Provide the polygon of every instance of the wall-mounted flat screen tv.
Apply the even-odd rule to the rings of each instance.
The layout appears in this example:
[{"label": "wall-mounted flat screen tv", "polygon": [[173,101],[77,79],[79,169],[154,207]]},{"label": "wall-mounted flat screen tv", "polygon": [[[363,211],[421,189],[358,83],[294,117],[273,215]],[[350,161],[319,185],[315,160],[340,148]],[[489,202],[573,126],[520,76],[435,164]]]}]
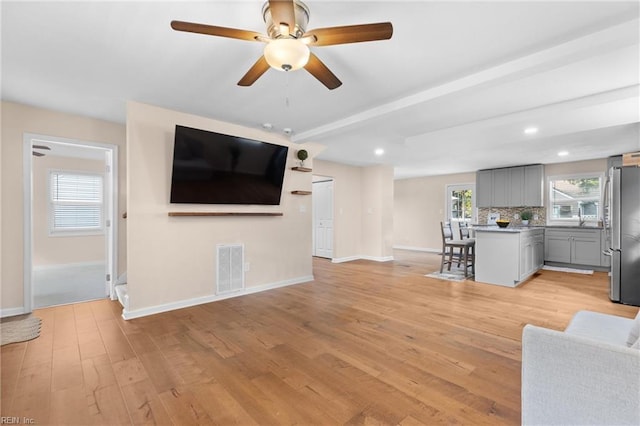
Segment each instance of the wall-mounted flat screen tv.
[{"label": "wall-mounted flat screen tv", "polygon": [[170,203],[213,204],[278,205],[280,201],[288,151],[288,147],[245,138],[177,125],[175,134]]}]

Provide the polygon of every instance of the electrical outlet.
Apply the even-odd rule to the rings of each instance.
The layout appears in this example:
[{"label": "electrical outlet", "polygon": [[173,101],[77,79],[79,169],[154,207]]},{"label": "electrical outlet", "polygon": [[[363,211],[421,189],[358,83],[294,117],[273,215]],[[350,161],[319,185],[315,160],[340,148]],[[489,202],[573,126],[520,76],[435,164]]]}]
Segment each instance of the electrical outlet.
[{"label": "electrical outlet", "polygon": [[533,218],[534,220],[538,220],[539,219],[539,215],[538,214],[534,214]]},{"label": "electrical outlet", "polygon": [[249,262],[245,262],[244,265],[244,272],[249,272],[250,270],[250,264]]}]

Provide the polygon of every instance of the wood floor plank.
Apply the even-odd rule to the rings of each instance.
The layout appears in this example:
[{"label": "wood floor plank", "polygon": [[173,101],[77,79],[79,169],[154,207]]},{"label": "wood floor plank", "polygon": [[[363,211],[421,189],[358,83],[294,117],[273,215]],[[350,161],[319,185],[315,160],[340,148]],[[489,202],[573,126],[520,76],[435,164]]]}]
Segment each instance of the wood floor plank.
[{"label": "wood floor plank", "polygon": [[126,337],[114,319],[108,319],[110,320],[98,321],[97,325],[103,342],[112,362],[116,362],[133,358],[135,358],[135,353]]},{"label": "wood floor plank", "polygon": [[177,425],[188,425],[192,424],[203,425],[211,425],[215,424],[193,391],[188,388],[176,387],[164,392],[160,393],[160,398],[165,408],[173,423]]},{"label": "wood floor plank", "polygon": [[403,426],[449,424],[519,425],[520,421],[521,330],[527,323],[562,330],[577,311],[586,309],[633,318],[639,309],[609,302],[607,274],[579,275],[544,270],[516,289],[466,281],[449,283],[424,276],[438,269],[440,258],[433,254],[397,250],[392,262],[358,261],[336,264],[324,259],[314,259],[314,282],[125,321],[121,317],[119,304],[108,299],[35,311],[44,321],[39,339],[0,348],[2,415],[25,416],[43,424],[270,424],[399,424]]},{"label": "wood floor plank", "polygon": [[65,388],[60,390],[56,390],[51,393],[50,412],[50,422],[55,425],[89,425],[91,422],[83,385],[77,387]]},{"label": "wood floor plank", "polygon": [[101,385],[92,389],[86,388],[86,397],[89,413],[90,423],[97,425],[125,425],[131,423],[131,419],[123,399],[122,394],[118,385],[114,383],[109,385]]},{"label": "wood floor plank", "polygon": [[132,421],[133,425],[172,425],[173,423],[152,384],[148,378],[141,381],[121,386],[122,395]]}]

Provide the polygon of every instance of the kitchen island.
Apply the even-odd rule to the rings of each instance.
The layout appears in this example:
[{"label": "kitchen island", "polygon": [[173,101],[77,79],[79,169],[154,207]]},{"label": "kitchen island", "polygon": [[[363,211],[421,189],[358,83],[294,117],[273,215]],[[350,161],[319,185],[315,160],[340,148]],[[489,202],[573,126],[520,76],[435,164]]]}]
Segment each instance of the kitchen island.
[{"label": "kitchen island", "polygon": [[476,243],[475,250],[475,281],[480,282],[511,287],[516,287],[544,266],[544,227],[537,227],[521,226],[502,228],[495,226],[474,226]]}]

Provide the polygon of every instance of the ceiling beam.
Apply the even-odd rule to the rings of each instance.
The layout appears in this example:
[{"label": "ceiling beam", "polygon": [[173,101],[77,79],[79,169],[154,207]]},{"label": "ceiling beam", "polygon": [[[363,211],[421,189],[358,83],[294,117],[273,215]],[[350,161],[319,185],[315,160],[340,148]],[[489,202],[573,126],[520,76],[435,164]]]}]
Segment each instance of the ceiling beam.
[{"label": "ceiling beam", "polygon": [[377,119],[385,115],[408,108],[469,89],[489,86],[525,77],[572,63],[612,52],[616,50],[639,44],[637,29],[640,23],[640,19],[633,19],[628,21],[552,47],[519,58],[417,93],[364,111],[354,115],[296,134],[291,140],[295,142],[303,142],[333,132],[356,125],[360,125],[364,122]]}]

